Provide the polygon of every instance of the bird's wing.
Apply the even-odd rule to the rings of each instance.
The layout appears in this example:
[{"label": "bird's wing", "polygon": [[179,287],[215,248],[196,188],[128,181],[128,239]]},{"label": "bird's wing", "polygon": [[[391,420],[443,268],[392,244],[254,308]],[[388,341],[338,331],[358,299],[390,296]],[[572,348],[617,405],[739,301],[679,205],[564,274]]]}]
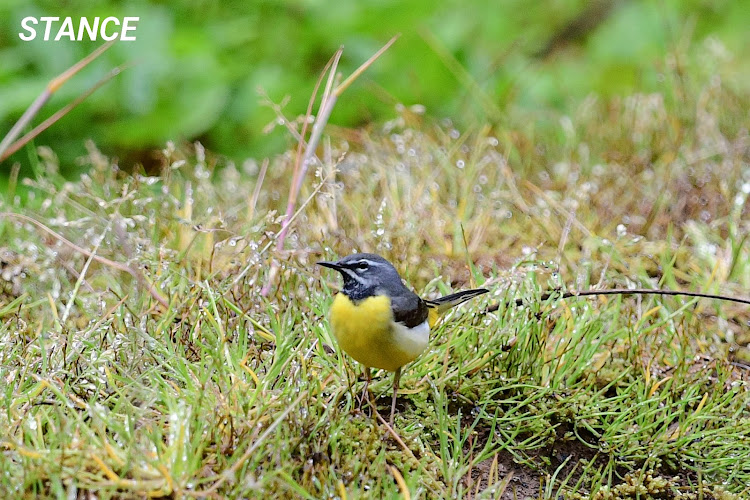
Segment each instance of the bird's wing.
[{"label": "bird's wing", "polygon": [[409,328],[412,328],[425,322],[428,317],[428,308],[424,301],[415,294],[411,293],[407,294],[400,294],[396,296],[391,296],[391,306],[395,321],[403,324]]}]

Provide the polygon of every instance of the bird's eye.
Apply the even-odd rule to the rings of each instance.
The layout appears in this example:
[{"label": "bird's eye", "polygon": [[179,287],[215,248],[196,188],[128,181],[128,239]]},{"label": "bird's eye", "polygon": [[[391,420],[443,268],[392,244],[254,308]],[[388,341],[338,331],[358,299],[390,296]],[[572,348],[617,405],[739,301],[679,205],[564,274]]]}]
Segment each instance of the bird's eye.
[{"label": "bird's eye", "polygon": [[363,262],[358,262],[356,265],[356,269],[360,270],[364,270],[368,268],[369,266],[370,265],[366,262],[362,261]]}]

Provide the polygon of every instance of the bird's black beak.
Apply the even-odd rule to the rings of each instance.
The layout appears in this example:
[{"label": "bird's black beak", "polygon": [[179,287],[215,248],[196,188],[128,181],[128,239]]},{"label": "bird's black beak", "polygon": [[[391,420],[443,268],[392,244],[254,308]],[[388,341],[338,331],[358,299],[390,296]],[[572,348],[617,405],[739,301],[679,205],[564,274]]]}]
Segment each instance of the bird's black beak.
[{"label": "bird's black beak", "polygon": [[339,271],[341,271],[341,266],[336,262],[321,261],[316,263],[318,265],[329,268]]}]

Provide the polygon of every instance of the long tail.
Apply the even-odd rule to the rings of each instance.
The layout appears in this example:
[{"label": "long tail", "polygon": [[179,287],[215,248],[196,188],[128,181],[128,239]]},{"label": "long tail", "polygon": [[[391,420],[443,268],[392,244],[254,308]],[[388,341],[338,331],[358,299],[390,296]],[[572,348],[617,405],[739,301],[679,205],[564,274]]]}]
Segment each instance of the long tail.
[{"label": "long tail", "polygon": [[449,309],[458,305],[475,297],[490,292],[486,289],[481,288],[475,289],[461,291],[432,300],[424,300],[429,309],[429,323],[431,327],[434,325],[442,314]]}]

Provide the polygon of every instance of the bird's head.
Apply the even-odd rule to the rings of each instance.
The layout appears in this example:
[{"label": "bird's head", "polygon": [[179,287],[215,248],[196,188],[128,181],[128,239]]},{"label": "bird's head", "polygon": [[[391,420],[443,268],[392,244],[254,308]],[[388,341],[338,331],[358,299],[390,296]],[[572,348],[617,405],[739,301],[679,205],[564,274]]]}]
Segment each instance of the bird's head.
[{"label": "bird's head", "polygon": [[353,300],[359,300],[374,295],[403,287],[400,276],[394,266],[384,258],[376,254],[364,253],[357,253],[345,257],[335,262],[321,261],[316,264],[333,269],[341,273],[344,281],[342,292]]}]

